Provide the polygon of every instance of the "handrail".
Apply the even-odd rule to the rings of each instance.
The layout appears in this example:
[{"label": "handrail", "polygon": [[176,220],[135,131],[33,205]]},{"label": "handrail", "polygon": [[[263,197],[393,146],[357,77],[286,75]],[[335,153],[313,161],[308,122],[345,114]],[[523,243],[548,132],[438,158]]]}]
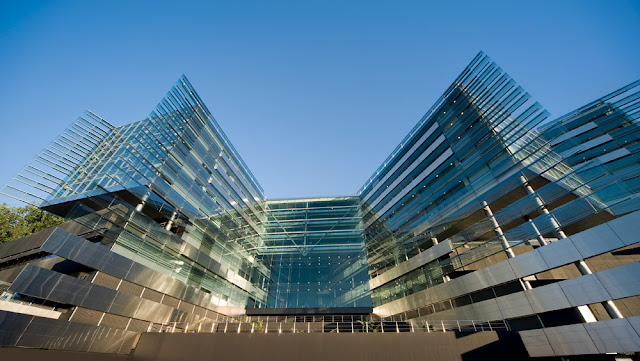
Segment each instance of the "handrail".
[{"label": "handrail", "polygon": [[434,332],[470,332],[493,331],[510,331],[507,321],[501,320],[435,320],[413,321],[381,321],[377,320],[367,321],[360,321],[353,322],[327,322],[323,321],[315,322],[222,322],[204,321],[188,323],[183,322],[151,323],[146,332],[195,333],[274,333],[280,334],[295,333],[382,333],[423,332],[427,333]]}]

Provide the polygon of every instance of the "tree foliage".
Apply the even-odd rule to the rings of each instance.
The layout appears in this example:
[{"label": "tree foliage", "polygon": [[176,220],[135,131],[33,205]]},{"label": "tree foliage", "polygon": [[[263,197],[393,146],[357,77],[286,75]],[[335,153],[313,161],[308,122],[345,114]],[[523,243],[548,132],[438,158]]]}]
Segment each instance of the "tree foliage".
[{"label": "tree foliage", "polygon": [[2,243],[20,238],[39,231],[63,223],[64,219],[42,210],[36,207],[31,206],[19,207],[12,207],[3,202],[0,206],[0,243]]}]

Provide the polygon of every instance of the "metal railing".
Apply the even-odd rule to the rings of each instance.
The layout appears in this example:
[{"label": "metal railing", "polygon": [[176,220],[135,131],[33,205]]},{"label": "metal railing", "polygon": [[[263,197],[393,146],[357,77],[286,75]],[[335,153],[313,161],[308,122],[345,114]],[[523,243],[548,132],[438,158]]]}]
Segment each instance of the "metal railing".
[{"label": "metal railing", "polygon": [[509,331],[509,327],[506,321],[472,320],[429,320],[425,321],[367,321],[345,322],[256,322],[196,322],[192,323],[174,322],[159,324],[150,324],[146,332],[195,333],[268,333],[275,334],[302,333],[386,333],[419,332],[427,333],[434,332],[469,332],[492,331]]}]

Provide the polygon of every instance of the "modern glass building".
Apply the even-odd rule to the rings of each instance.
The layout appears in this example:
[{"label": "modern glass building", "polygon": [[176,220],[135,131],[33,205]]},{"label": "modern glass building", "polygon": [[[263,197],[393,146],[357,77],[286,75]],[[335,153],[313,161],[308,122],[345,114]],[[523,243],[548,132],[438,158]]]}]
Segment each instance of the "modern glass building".
[{"label": "modern glass building", "polygon": [[[227,335],[304,333],[321,343],[333,333],[345,333],[346,347],[383,347],[382,333],[420,348],[424,342],[460,353],[454,335],[472,334],[481,341],[466,357],[477,357],[489,343],[498,342],[506,353],[490,355],[495,359],[629,355],[640,352],[640,247],[635,226],[640,220],[640,126],[640,80],[555,119],[485,54],[478,54],[355,195],[345,197],[267,200],[261,187],[187,79],[183,76],[147,119],[117,128],[89,111],[47,147],[2,193],[66,218],[61,225],[0,246],[0,346],[124,354],[138,351],[167,333],[196,333],[219,337]],[[367,338],[350,341],[355,333]],[[308,342],[295,337],[286,342]]]}]

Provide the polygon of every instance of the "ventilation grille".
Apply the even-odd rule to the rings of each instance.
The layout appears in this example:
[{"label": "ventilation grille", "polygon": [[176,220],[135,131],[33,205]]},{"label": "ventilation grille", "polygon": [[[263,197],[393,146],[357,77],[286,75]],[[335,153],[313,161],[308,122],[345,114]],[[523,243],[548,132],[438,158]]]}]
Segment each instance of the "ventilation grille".
[{"label": "ventilation grille", "polygon": [[154,290],[148,289],[150,288],[145,288],[145,289],[142,295],[143,298],[150,300],[154,302],[161,303],[163,294]]},{"label": "ventilation grille", "polygon": [[129,331],[140,332],[145,332],[148,330],[150,323],[145,321],[135,319],[131,319],[131,321],[128,328]]},{"label": "ventilation grille", "polygon": [[118,286],[120,279],[104,273],[100,272],[98,272],[92,283],[102,286],[115,290]]},{"label": "ventilation grille", "polygon": [[144,288],[142,286],[123,280],[118,290],[132,295],[140,297]]},{"label": "ventilation grille", "polygon": [[102,317],[103,313],[101,312],[84,308],[78,307],[72,317],[70,321],[97,325]]},{"label": "ventilation grille", "polygon": [[101,326],[120,329],[126,329],[127,325],[129,322],[129,318],[117,315],[106,313],[108,314],[105,314],[100,325]]},{"label": "ventilation grille", "polygon": [[178,307],[179,301],[178,299],[167,295],[166,294],[162,301],[162,303],[171,307],[176,308]]}]

